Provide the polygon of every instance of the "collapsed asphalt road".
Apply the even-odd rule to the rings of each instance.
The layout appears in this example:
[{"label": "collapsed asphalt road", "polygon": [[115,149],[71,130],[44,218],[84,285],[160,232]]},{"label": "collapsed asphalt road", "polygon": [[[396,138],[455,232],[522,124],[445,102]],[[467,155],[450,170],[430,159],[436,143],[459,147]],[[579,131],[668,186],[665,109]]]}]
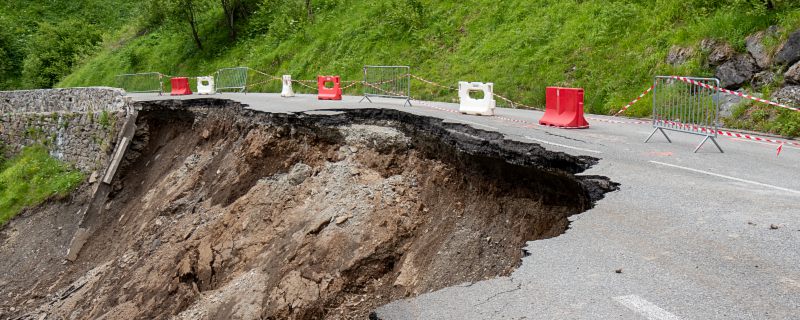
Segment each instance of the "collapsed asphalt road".
[{"label": "collapsed asphalt road", "polygon": [[[531,125],[541,116],[541,112],[506,109],[497,109],[498,116],[524,123],[505,120],[499,117],[466,116],[431,108],[455,110],[457,105],[441,103],[416,103],[410,109],[398,101],[384,100],[376,104],[358,103],[359,97],[345,97],[343,101],[318,101],[310,94],[284,100],[276,94],[224,94],[215,97],[238,100],[253,109],[274,112],[311,112],[320,109],[355,108],[390,108],[438,118],[501,134],[508,139],[539,144],[548,149],[600,158],[601,162],[584,173],[610,177],[621,184],[620,191],[609,194],[592,209],[571,219],[570,229],[560,237],[528,243],[527,251],[531,254],[511,276],[441,290],[379,308],[378,315],[385,319],[475,319],[564,318],[587,319],[792,319],[800,307],[800,268],[795,261],[800,261],[800,178],[800,149],[785,146],[780,156],[776,158],[774,145],[727,138],[719,139],[725,154],[704,147],[697,155],[691,152],[699,141],[694,135],[672,134],[673,144],[658,139],[648,144],[641,143],[651,131],[651,126],[622,118],[589,116],[591,128],[584,130],[561,130]],[[138,100],[159,99],[158,95],[135,95]]]},{"label": "collapsed asphalt road", "polygon": [[[341,116],[341,108],[398,109],[407,113],[441,119],[446,123],[458,123],[459,133],[482,141],[469,144],[476,147],[499,140],[532,144],[595,164],[581,175],[604,176],[621,183],[621,191],[610,193],[592,209],[569,218],[569,229],[558,237],[529,242],[520,267],[507,276],[474,282],[477,278],[465,279],[467,284],[447,283],[416,292],[422,295],[379,306],[373,316],[385,319],[497,319],[520,318],[711,319],[793,318],[800,307],[800,271],[797,266],[800,223],[797,218],[800,183],[795,174],[800,168],[800,150],[786,147],[780,157],[775,157],[773,146],[731,139],[720,139],[726,154],[706,149],[692,155],[697,136],[673,135],[673,145],[660,140],[646,145],[641,142],[649,133],[649,126],[622,119],[592,116],[590,130],[560,130],[529,125],[541,116],[541,112],[498,109],[499,117],[474,117],[441,110],[454,110],[454,105],[426,103],[408,109],[395,101],[358,105],[358,97],[345,97],[345,102],[317,101],[313,95],[287,99],[270,94],[227,94],[214,96],[243,103],[253,110],[311,116]],[[318,280],[296,274],[285,279],[291,286],[272,285],[280,297],[314,296],[308,281]],[[178,285],[197,283],[199,291],[208,270],[200,272],[195,262],[202,261],[199,249],[195,260],[177,261],[186,273],[176,273]],[[209,245],[203,260],[226,251]],[[167,99],[156,95],[135,95],[137,101]],[[218,295],[206,294],[205,304],[219,303]],[[249,282],[241,280],[229,288],[235,293]],[[350,307],[365,303],[359,298],[343,304]],[[135,258],[122,254],[122,267]],[[168,97],[179,101],[196,97]],[[68,297],[78,289],[61,292]],[[331,223],[318,230],[324,233]],[[141,246],[154,246],[152,241]]]},{"label": "collapsed asphalt road", "polygon": [[[75,262],[64,265],[52,253],[63,244],[49,243],[46,229],[55,227],[36,218],[69,216],[55,200],[12,222],[4,232],[3,268],[12,270],[4,280],[4,310],[12,317],[28,318],[247,319],[342,319],[367,318],[379,305],[455,285],[509,275],[521,263],[525,242],[559,236],[568,228],[568,217],[586,210],[617,186],[605,177],[576,175],[598,162],[596,158],[548,151],[537,144],[510,141],[495,133],[390,109],[339,110],[327,115],[268,113],[247,110],[235,101],[213,99],[138,101],[137,129],[104,209],[87,217],[87,228],[94,230]],[[44,253],[25,255],[33,243],[44,244]],[[75,206],[85,201],[86,188],[69,204]],[[58,228],[75,229],[68,221]]]}]

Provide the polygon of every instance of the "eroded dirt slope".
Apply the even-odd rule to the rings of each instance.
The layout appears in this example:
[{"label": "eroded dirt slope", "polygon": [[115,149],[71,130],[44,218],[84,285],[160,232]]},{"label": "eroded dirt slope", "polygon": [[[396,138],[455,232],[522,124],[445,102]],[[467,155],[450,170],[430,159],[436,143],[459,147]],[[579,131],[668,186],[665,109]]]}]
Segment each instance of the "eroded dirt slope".
[{"label": "eroded dirt slope", "polygon": [[[499,135],[393,111],[377,110],[351,111],[331,116],[261,114],[243,110],[235,104],[200,100],[193,102],[156,102],[142,105],[137,133],[103,214],[88,218],[97,230],[74,263],[19,279],[1,297],[3,315],[35,318],[118,319],[279,319],[366,318],[379,304],[456,284],[509,274],[520,262],[525,241],[557,236],[568,227],[567,216],[584,211],[615,186],[605,178],[573,176],[597,160],[547,152],[540,147],[502,140]],[[1,254],[17,254],[12,247]]]}]

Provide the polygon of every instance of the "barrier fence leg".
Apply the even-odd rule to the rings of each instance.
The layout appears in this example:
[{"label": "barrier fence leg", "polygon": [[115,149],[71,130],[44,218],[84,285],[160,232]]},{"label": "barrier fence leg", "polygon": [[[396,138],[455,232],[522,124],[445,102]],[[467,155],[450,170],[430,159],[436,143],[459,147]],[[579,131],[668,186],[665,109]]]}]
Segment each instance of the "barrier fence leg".
[{"label": "barrier fence leg", "polygon": [[724,153],[723,149],[721,148],[714,137],[710,136],[706,136],[696,148],[693,153],[697,153],[704,143],[710,139],[718,149],[721,153]]},{"label": "barrier fence leg", "polygon": [[372,103],[371,99],[368,99],[370,98],[366,95],[364,95],[360,101],[358,102],[360,103],[364,101],[362,100],[366,100],[365,99],[371,103]]},{"label": "barrier fence leg", "polygon": [[649,141],[657,131],[661,131],[661,132],[670,144],[671,143],[673,142],[671,140],[662,128],[656,128],[648,137],[645,141],[644,143],[650,142]]},{"label": "barrier fence leg", "polygon": [[411,99],[409,98],[408,97],[404,103],[404,107],[407,103],[409,107],[412,107],[413,106],[411,102]]}]

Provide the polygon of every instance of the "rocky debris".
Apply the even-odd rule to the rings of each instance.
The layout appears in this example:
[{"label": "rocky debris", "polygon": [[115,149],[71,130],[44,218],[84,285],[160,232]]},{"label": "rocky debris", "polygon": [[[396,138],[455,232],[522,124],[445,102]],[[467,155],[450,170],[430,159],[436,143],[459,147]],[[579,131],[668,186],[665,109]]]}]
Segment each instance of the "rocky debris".
[{"label": "rocky debris", "polygon": [[716,72],[716,76],[720,81],[722,87],[730,89],[737,89],[751,80],[758,70],[755,60],[748,54],[740,54],[719,66]]},{"label": "rocky debris", "polygon": [[789,85],[782,88],[776,92],[773,96],[778,102],[792,104],[796,105],[800,104],[800,86]]},{"label": "rocky debris", "polygon": [[690,47],[673,46],[670,50],[666,58],[666,62],[671,65],[675,66],[683,64],[694,55],[694,49]]},{"label": "rocky debris", "polygon": [[800,30],[796,30],[798,31],[793,32],[777,51],[774,58],[774,62],[778,64],[787,65],[791,65],[800,61]]},{"label": "rocky debris", "polygon": [[797,63],[796,63],[787,70],[784,74],[784,78],[787,84],[800,84],[800,62],[799,62]]},{"label": "rocky debris", "polygon": [[766,86],[771,84],[775,81],[776,75],[773,71],[765,70],[755,74],[751,82],[753,89],[758,90]]},{"label": "rocky debris", "polygon": [[708,53],[707,59],[709,64],[713,66],[718,66],[726,62],[731,59],[735,55],[735,51],[729,44],[711,39],[705,39],[701,41],[701,49]]},{"label": "rocky debris", "polygon": [[408,148],[410,141],[408,137],[397,129],[390,127],[376,126],[353,124],[354,125],[342,126],[338,128],[342,133],[347,144],[352,145],[350,148],[353,153],[357,152],[357,146],[372,148],[381,151],[386,151],[394,149],[402,150]]},{"label": "rocky debris", "polygon": [[745,41],[747,50],[753,58],[759,68],[764,69],[768,68],[771,64],[771,60],[769,55],[763,43],[763,40],[767,33],[766,31],[761,31],[751,35],[747,37]]},{"label": "rocky debris", "polygon": [[309,165],[302,163],[298,163],[292,167],[291,171],[288,173],[286,177],[290,184],[294,186],[300,185],[304,181],[313,174],[313,169]]}]

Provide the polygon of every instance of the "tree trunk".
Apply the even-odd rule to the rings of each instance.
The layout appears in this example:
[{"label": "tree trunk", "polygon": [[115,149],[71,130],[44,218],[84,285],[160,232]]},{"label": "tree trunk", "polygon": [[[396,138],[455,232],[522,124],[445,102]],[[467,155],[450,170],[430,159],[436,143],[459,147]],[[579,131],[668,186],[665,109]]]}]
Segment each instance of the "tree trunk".
[{"label": "tree trunk", "polygon": [[190,24],[192,30],[192,34],[195,42],[199,50],[203,50],[202,44],[198,34],[196,21],[193,4],[191,0],[188,0],[186,3],[187,7],[185,8],[187,12],[187,18]]},{"label": "tree trunk", "polygon": [[307,16],[309,21],[313,21],[313,11],[312,0],[305,0],[305,3],[307,11]]},{"label": "tree trunk", "polygon": [[227,26],[229,30],[229,36],[230,40],[235,40],[237,35],[235,28],[235,18],[237,6],[238,5],[237,0],[221,0],[221,4],[223,8]]}]

